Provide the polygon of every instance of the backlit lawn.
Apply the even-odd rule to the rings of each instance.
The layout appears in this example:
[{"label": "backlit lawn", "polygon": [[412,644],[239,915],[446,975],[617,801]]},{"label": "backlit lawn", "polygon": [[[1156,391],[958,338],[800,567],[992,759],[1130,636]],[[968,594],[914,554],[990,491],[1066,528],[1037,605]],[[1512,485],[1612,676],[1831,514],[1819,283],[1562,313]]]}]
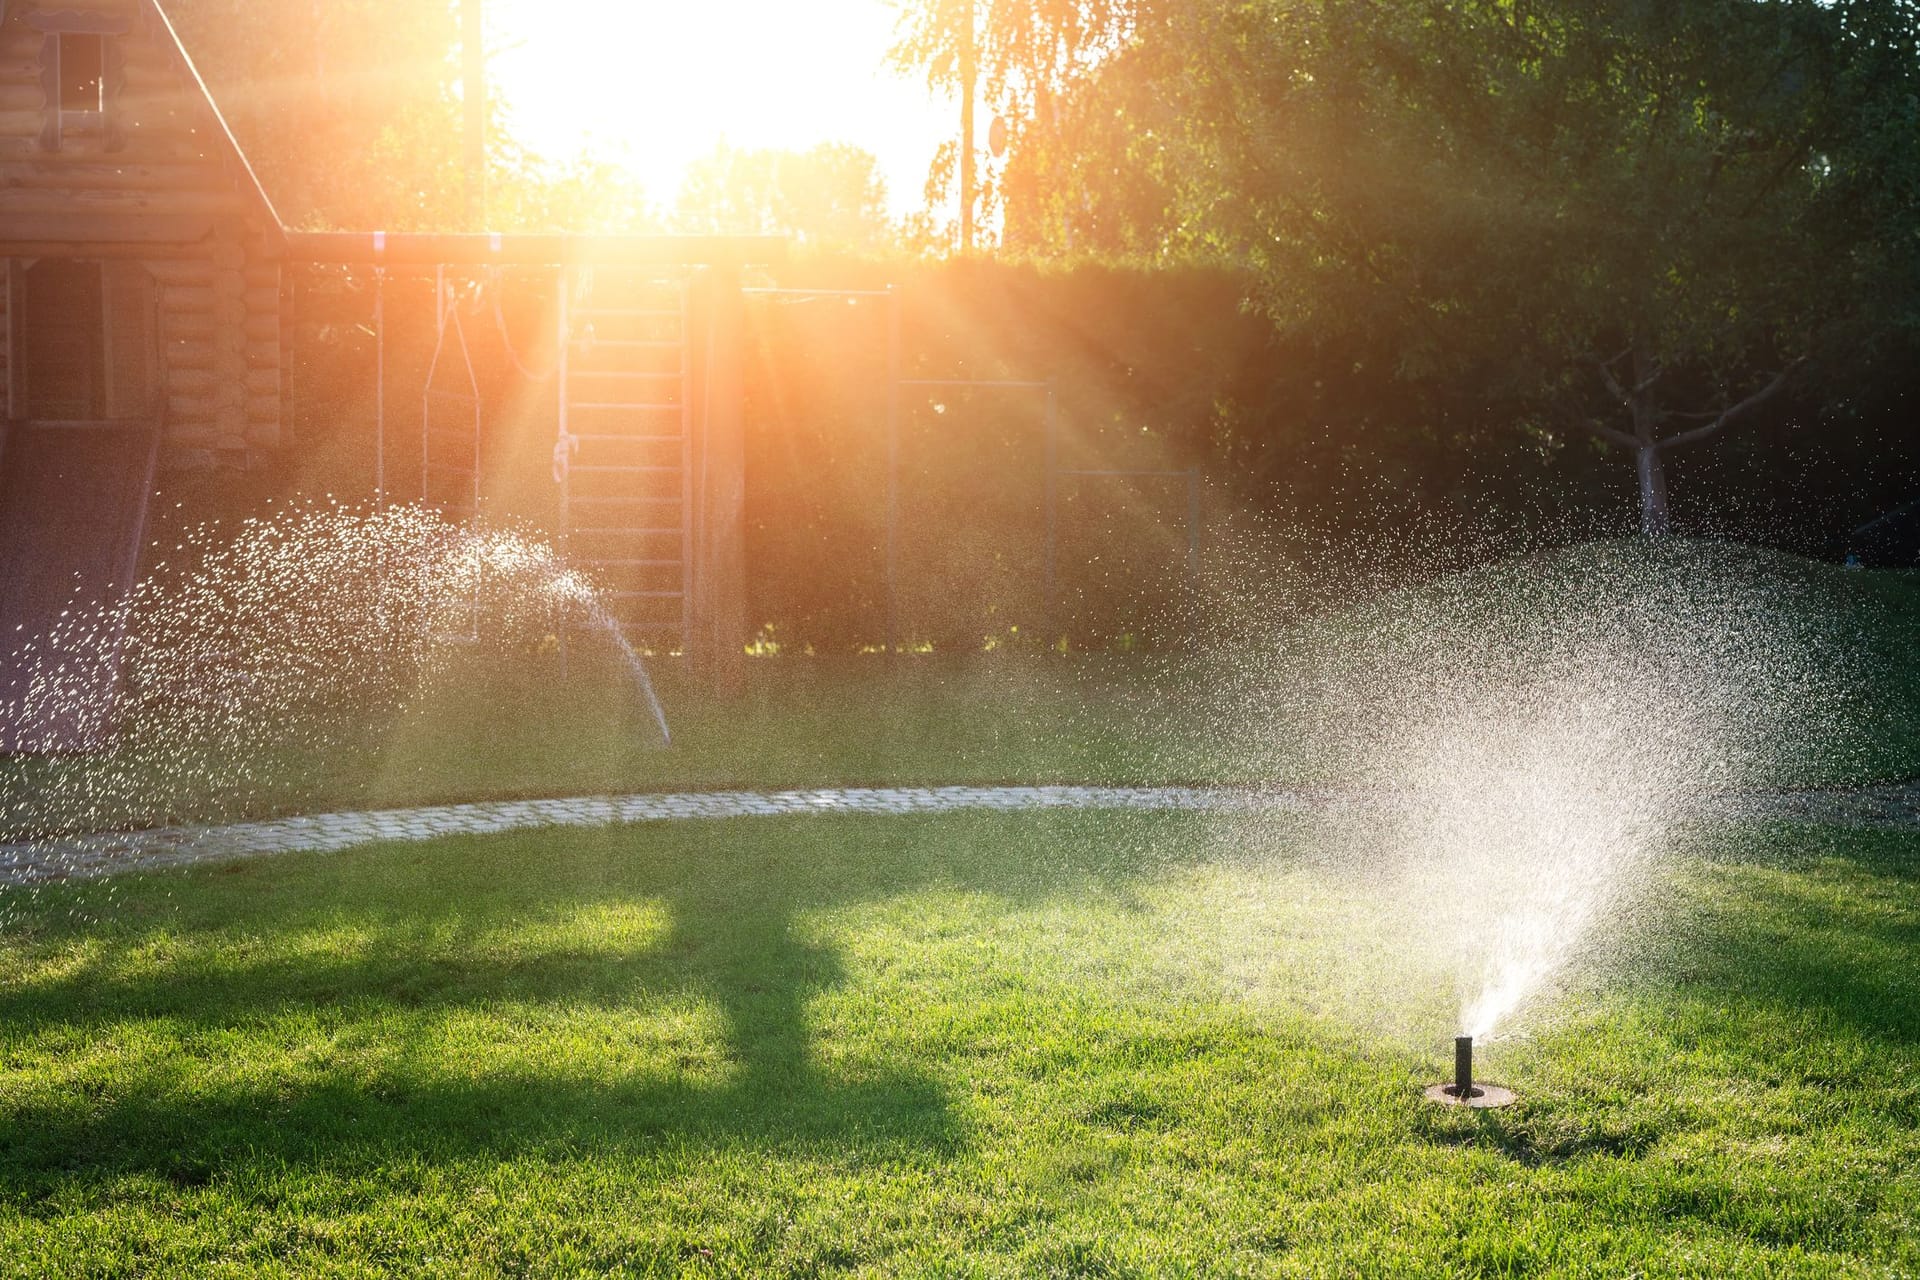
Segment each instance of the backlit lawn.
[{"label": "backlit lawn", "polygon": [[[1298,657],[1301,635],[1253,630],[1200,651],[1145,654],[968,653],[767,657],[749,661],[743,690],[718,698],[677,659],[652,664],[675,739],[668,751],[625,667],[576,652],[564,673],[555,654],[454,655],[450,672],[395,714],[392,708],[241,707],[232,719],[249,727],[235,741],[204,743],[159,731],[101,757],[0,758],[0,838],[316,811],[500,798],[695,789],[979,783],[1204,783],[1309,786],[1346,782],[1323,727],[1277,722],[1267,712],[1299,702],[1300,684],[1276,658]],[[1920,681],[1911,657],[1920,639],[1920,575],[1856,572],[1750,549],[1683,543],[1672,578],[1685,583],[1694,556],[1731,574],[1738,587],[1822,621],[1819,654],[1846,695],[1829,701],[1829,721],[1769,735],[1769,759],[1758,784],[1782,787],[1848,785],[1920,777]],[[1502,612],[1544,610],[1542,592],[1584,601],[1587,569],[1632,564],[1648,550],[1623,543],[1551,556],[1485,568],[1463,579],[1469,589],[1412,588],[1315,629],[1332,665],[1388,622],[1419,637],[1476,635]],[[1418,646],[1387,664],[1430,664],[1436,654]],[[1714,599],[1723,588],[1708,581],[1699,592]]]}]

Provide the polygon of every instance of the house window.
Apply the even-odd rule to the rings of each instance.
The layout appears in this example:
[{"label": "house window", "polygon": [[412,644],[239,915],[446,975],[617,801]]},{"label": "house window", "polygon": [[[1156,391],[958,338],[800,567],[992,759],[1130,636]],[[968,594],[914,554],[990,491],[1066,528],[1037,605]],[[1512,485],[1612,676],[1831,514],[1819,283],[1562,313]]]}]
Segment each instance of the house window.
[{"label": "house window", "polygon": [[92,421],[106,417],[107,384],[105,290],[100,262],[46,258],[24,269],[18,321],[19,383],[26,418],[43,421]]},{"label": "house window", "polygon": [[105,38],[97,34],[68,32],[60,34],[57,45],[59,108],[63,114],[100,115],[104,110]]},{"label": "house window", "polygon": [[44,117],[36,146],[43,151],[60,151],[71,141],[86,140],[77,150],[116,151],[123,145],[115,110],[120,87],[121,53],[115,42],[131,30],[131,16],[124,12],[52,11],[41,5],[25,15],[25,25],[41,33],[36,77],[43,94]]}]

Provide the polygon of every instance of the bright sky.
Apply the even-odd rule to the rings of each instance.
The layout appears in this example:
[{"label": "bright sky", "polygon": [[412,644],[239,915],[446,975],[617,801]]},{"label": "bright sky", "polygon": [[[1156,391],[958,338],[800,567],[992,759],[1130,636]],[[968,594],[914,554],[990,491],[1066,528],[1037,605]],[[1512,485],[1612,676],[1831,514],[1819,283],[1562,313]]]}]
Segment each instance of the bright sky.
[{"label": "bright sky", "polygon": [[958,130],[956,106],[933,98],[921,82],[897,75],[883,64],[897,14],[882,0],[487,0],[488,48],[498,51],[490,63],[520,138],[539,152],[558,157],[585,150],[632,167],[655,203],[670,209],[685,167],[724,139],[735,147],[803,150],[819,142],[849,142],[876,155],[895,215],[919,208],[928,167],[938,143]]}]

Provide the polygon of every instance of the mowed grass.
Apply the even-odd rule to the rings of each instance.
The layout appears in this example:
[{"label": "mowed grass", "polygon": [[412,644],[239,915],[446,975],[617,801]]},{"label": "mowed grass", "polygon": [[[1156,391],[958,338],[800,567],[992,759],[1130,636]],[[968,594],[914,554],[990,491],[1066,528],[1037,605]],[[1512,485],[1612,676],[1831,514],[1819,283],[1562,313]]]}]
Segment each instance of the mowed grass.
[{"label": "mowed grass", "polygon": [[[1460,579],[1403,591],[1314,628],[1325,651],[1297,673],[1284,665],[1306,642],[1275,619],[1206,647],[1152,654],[967,653],[764,657],[748,661],[743,686],[721,696],[677,658],[651,664],[675,739],[667,750],[629,670],[605,652],[539,653],[450,652],[447,670],[404,706],[240,707],[232,739],[198,741],[162,726],[97,756],[0,757],[0,841],[64,832],[501,798],[696,789],[1023,783],[1204,784],[1314,787],[1344,783],[1337,731],[1329,734],[1295,678],[1370,650],[1372,662],[1432,662],[1431,638],[1478,634],[1502,613],[1525,617],[1602,591],[1587,579],[1618,574],[1657,554],[1641,544],[1602,544],[1484,568]],[[1752,592],[1817,622],[1819,658],[1831,666],[1827,722],[1772,735],[1765,786],[1844,786],[1920,777],[1920,574],[1852,571],[1751,548],[1676,543],[1667,576],[1684,585],[1705,565],[1724,575],[1696,588],[1707,599]],[[1408,653],[1377,645],[1383,617],[1410,625]],[[1274,717],[1289,708],[1308,711],[1305,725]]]},{"label": "mowed grass", "polygon": [[348,709],[327,717],[328,734],[304,732],[299,718],[265,716],[265,746],[238,752],[229,743],[157,740],[103,756],[0,757],[0,840],[63,830],[112,829],[331,810],[592,793],[833,786],[1085,782],[1254,781],[1254,765],[1196,747],[1207,727],[1156,659],[1071,659],[994,655],[766,659],[749,662],[743,688],[719,697],[678,660],[658,660],[653,669],[674,738],[668,749],[627,669],[576,657],[565,675],[551,656],[499,661],[477,658],[419,693],[401,715]]},{"label": "mowed grass", "polygon": [[[1381,938],[1349,941],[1342,890],[1312,858],[1308,828],[1232,834],[1185,815],[758,819],[464,839],[268,861],[14,896],[0,938],[0,1275],[1435,1275],[1487,1274],[1896,1275],[1920,1269],[1920,837],[1748,831],[1707,836],[1661,871],[1659,926],[1614,947],[1612,981],[1579,986],[1536,1036],[1491,1050],[1486,1070],[1522,1091],[1518,1108],[1474,1115],[1423,1103],[1418,1087],[1442,1073],[1445,1044],[1381,1032],[1363,994],[1392,1008],[1398,995],[1365,980]],[[1442,1042],[1451,996],[1414,992],[1404,1003]]]},{"label": "mowed grass", "polygon": [[[1275,726],[1266,710],[1298,696],[1290,674],[1269,655],[1301,647],[1300,633],[1250,633],[1211,648],[1149,654],[934,654],[764,658],[749,661],[743,689],[719,698],[677,660],[653,664],[676,743],[661,751],[654,725],[623,668],[589,667],[562,679],[538,665],[464,674],[428,694],[359,750],[332,750],[286,764],[287,797],[263,793],[252,808],[312,808],[332,804],[401,805],[487,797],[734,787],[1043,783],[1322,785],[1341,781],[1327,772],[1327,744]],[[1855,785],[1920,777],[1920,572],[1852,572],[1794,556],[1719,544],[1678,544],[1669,573],[1682,583],[1706,565],[1726,576],[1698,588],[1702,597],[1750,592],[1817,623],[1814,662],[1832,665],[1821,680],[1847,692],[1829,701],[1832,723],[1798,726],[1804,742],[1775,745],[1766,782],[1781,787]],[[1600,544],[1478,570],[1448,599],[1417,587],[1390,594],[1432,635],[1473,634],[1486,627],[1483,611],[1536,610],[1598,590],[1581,575],[1624,567],[1661,553],[1630,543]],[[1333,615],[1331,635],[1351,627],[1357,651],[1380,621],[1362,606],[1354,616]],[[1244,687],[1249,705],[1220,702],[1220,687]],[[1324,657],[1337,665],[1344,646],[1336,641]]]}]

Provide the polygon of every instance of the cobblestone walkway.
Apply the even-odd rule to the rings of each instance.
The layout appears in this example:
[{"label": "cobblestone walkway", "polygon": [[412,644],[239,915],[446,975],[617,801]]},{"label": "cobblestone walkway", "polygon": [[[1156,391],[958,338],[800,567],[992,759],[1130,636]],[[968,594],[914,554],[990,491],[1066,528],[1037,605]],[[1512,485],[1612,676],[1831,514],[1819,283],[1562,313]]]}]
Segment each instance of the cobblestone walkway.
[{"label": "cobblestone walkway", "polygon": [[1201,810],[1304,809],[1311,803],[1303,796],[1210,788],[1160,787],[1029,786],[953,787],[923,788],[840,788],[762,792],[726,791],[470,803],[403,809],[336,813],[214,826],[180,827],[73,837],[29,844],[0,845],[0,885],[87,878],[130,871],[160,869],[294,852],[333,852],[375,842],[427,840],[455,834],[490,834],[522,829],[576,827],[696,819],[833,814],[896,814],[1065,809]]},{"label": "cobblestone walkway", "polygon": [[[1354,797],[1228,788],[1055,786],[948,787],[923,788],[839,788],[766,792],[726,791],[475,803],[326,814],[213,826],[179,827],[74,837],[0,847],[0,884],[20,885],[225,862],[282,853],[338,851],[370,843],[428,840],[448,835],[699,819],[794,815],[947,813],[971,810],[1025,811],[1050,809],[1245,812],[1303,812],[1351,803]],[[1723,816],[1834,824],[1920,828],[1920,783],[1849,791],[1783,793],[1740,798],[1720,807]]]}]

